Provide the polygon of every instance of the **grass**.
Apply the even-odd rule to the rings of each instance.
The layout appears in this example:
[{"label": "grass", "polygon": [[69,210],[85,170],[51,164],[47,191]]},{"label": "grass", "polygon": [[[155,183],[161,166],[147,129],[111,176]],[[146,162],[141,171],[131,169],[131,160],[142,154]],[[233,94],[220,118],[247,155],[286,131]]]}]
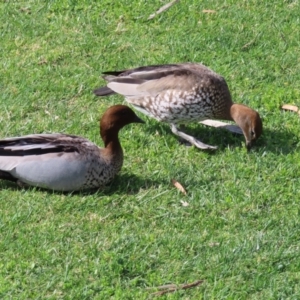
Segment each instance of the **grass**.
[{"label": "grass", "polygon": [[[300,105],[299,1],[181,1],[149,22],[147,17],[167,2],[130,0],[118,1],[34,1],[23,1],[1,1],[0,46],[1,55],[0,136],[5,137],[44,132],[61,132],[85,136],[100,145],[98,119],[108,106],[125,101],[119,96],[97,99],[91,91],[105,82],[100,77],[101,71],[128,68],[142,65],[189,61],[202,62],[226,78],[235,101],[244,103],[259,111],[264,121],[264,133],[250,153],[245,152],[243,137],[194,124],[188,127],[190,132],[219,148],[214,154],[179,145],[167,126],[145,117],[146,125],[133,125],[123,129],[120,136],[125,153],[125,162],[120,175],[103,191],[80,193],[58,193],[31,188],[21,189],[10,183],[0,182],[0,299],[149,299],[157,286],[169,283],[181,284],[202,279],[204,283],[198,287],[165,295],[163,299],[300,299],[299,218],[300,178],[299,131],[300,120],[297,114],[280,111],[279,106],[285,103]],[[189,191],[185,197],[169,183],[174,177]],[[212,9],[217,13],[202,13],[203,9]],[[185,208],[180,201],[190,204]]]}]

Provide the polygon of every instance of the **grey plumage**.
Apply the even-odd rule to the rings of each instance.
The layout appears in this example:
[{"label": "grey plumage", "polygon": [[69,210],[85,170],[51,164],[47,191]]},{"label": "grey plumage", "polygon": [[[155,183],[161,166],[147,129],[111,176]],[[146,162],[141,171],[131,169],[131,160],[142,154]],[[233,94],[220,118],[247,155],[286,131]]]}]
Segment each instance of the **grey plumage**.
[{"label": "grey plumage", "polygon": [[25,184],[56,190],[65,191],[73,191],[94,188],[98,188],[109,182],[121,169],[123,162],[123,152],[118,139],[118,131],[127,124],[135,122],[142,122],[129,107],[121,105],[117,105],[108,109],[100,120],[101,136],[105,144],[105,148],[100,148],[88,140],[78,136],[63,134],[36,134],[4,139],[0,141],[0,179],[15,181]]}]

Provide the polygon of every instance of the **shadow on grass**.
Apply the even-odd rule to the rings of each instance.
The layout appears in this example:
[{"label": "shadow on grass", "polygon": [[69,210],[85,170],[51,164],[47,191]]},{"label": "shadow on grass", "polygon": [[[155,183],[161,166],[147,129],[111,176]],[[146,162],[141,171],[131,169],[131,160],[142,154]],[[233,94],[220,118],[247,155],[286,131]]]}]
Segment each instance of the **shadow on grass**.
[{"label": "shadow on grass", "polygon": [[[140,176],[137,176],[133,174],[121,173],[115,177],[111,183],[107,185],[102,189],[96,189],[84,191],[72,192],[62,192],[33,187],[20,187],[15,183],[4,180],[0,181],[0,189],[4,189],[14,191],[18,190],[31,189],[45,191],[50,194],[75,194],[90,195],[98,193],[99,194],[109,196],[114,194],[125,195],[132,195],[137,194],[140,190],[161,185],[169,185],[168,180],[154,180]],[[284,129],[276,130],[265,129],[263,134],[255,143],[250,152],[265,151],[280,155],[286,155],[295,151],[298,151],[298,147],[300,144],[299,137],[293,133]],[[244,137],[241,135],[233,133],[223,129],[211,128],[200,125],[192,125],[193,128],[185,127],[184,132],[191,135],[205,143],[212,145],[218,146],[218,150],[208,150],[208,153],[215,154],[229,147],[232,148],[241,148],[244,143]],[[156,137],[159,138],[164,135],[170,135],[177,139],[179,138],[173,134],[167,124],[157,123],[144,126],[145,134],[149,134],[153,135],[160,134]],[[182,144],[180,146],[184,147],[183,142],[177,141]]]},{"label": "shadow on grass", "polygon": [[111,183],[107,185],[103,191],[103,194],[108,195],[118,194],[122,194],[133,195],[139,193],[141,189],[148,189],[151,187],[155,187],[167,183],[167,179],[166,181],[162,180],[153,180],[149,178],[145,178],[141,176],[138,176],[133,174],[129,174],[125,173],[126,174],[121,174],[117,175]]},{"label": "shadow on grass", "polygon": [[81,191],[71,192],[54,191],[37,187],[32,186],[20,187],[15,183],[10,181],[2,180],[0,183],[0,189],[3,190],[3,189],[13,191],[33,190],[45,192],[50,194],[83,195],[87,196],[88,195],[99,194],[109,196],[116,194],[121,195],[133,195],[138,193],[142,189],[147,189],[151,187],[160,185],[165,182],[152,180],[148,178],[146,179],[142,177],[131,174],[126,174],[120,174],[115,177],[112,182],[108,184],[102,189],[93,189]]},{"label": "shadow on grass", "polygon": [[[232,148],[240,148],[245,146],[245,139],[243,135],[230,132],[228,130],[224,129],[210,127],[198,124],[192,124],[187,126],[182,130],[186,133],[195,137],[204,143],[218,147],[217,150],[198,150],[201,151],[206,151],[211,154],[215,154],[229,147]],[[258,140],[254,142],[250,153],[253,151],[258,151],[262,148],[267,151],[277,154],[286,155],[295,151],[300,141],[298,137],[293,133],[283,128],[279,130],[264,129],[262,136]],[[168,124],[160,123],[152,124],[148,124],[142,128],[144,129],[146,134],[154,135],[158,133],[159,134],[157,138],[164,135],[169,135],[174,137],[183,146],[189,146],[177,136],[172,133]]]},{"label": "shadow on grass", "polygon": [[287,130],[283,129],[277,130],[272,130],[268,129],[264,130],[263,136],[257,141],[257,145],[266,149],[264,150],[277,154],[286,155],[290,153],[292,153],[296,151],[299,151],[298,146],[300,145],[300,141],[298,136],[294,133]]}]

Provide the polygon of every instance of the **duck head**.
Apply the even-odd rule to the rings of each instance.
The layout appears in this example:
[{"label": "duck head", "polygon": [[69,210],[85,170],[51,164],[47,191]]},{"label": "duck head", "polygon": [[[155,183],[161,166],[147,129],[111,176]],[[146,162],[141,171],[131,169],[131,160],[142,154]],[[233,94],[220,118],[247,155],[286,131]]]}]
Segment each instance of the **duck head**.
[{"label": "duck head", "polygon": [[231,108],[231,114],[232,118],[236,123],[242,130],[245,138],[246,146],[247,150],[250,150],[252,146],[254,141],[258,139],[261,136],[263,129],[262,121],[259,114],[254,110],[244,105],[240,104],[233,104]]},{"label": "duck head", "polygon": [[127,106],[123,105],[114,105],[107,109],[103,115],[100,121],[100,132],[102,137],[109,135],[107,134],[113,135],[117,135],[119,130],[125,126],[131,123],[146,123],[136,115],[132,109]]}]

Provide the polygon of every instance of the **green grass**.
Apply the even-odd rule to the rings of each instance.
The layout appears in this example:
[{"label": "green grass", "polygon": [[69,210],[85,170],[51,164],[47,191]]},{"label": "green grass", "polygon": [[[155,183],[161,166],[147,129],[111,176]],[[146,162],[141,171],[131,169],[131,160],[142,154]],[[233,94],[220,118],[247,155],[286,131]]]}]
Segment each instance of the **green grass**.
[{"label": "green grass", "polygon": [[[81,135],[101,145],[98,124],[99,117],[110,105],[124,102],[123,97],[95,98],[91,91],[105,82],[100,77],[101,71],[127,68],[150,64],[191,61],[202,62],[226,78],[235,101],[244,103],[259,111],[263,119],[264,133],[250,153],[245,150],[243,137],[194,124],[188,130],[207,143],[220,146],[214,154],[180,145],[168,126],[142,116],[146,125],[131,125],[121,131],[120,138],[126,155],[122,172],[105,190],[93,193],[65,194],[31,188],[21,189],[10,183],[0,181],[0,299],[149,299],[157,286],[172,283],[180,284],[201,279],[205,281],[199,287],[165,295],[162,299],[300,299],[300,228],[299,224],[300,174],[300,120],[297,114],[280,111],[279,106],[285,103],[300,105],[300,22],[298,1],[181,1],[151,21],[146,18],[168,1],[86,1],[29,1],[0,1],[0,62],[0,136],[5,137],[44,132],[61,132]],[[189,191],[185,197],[169,183],[173,177]],[[202,13],[203,9],[216,10],[214,14]],[[190,204],[185,208],[180,201]]]}]

